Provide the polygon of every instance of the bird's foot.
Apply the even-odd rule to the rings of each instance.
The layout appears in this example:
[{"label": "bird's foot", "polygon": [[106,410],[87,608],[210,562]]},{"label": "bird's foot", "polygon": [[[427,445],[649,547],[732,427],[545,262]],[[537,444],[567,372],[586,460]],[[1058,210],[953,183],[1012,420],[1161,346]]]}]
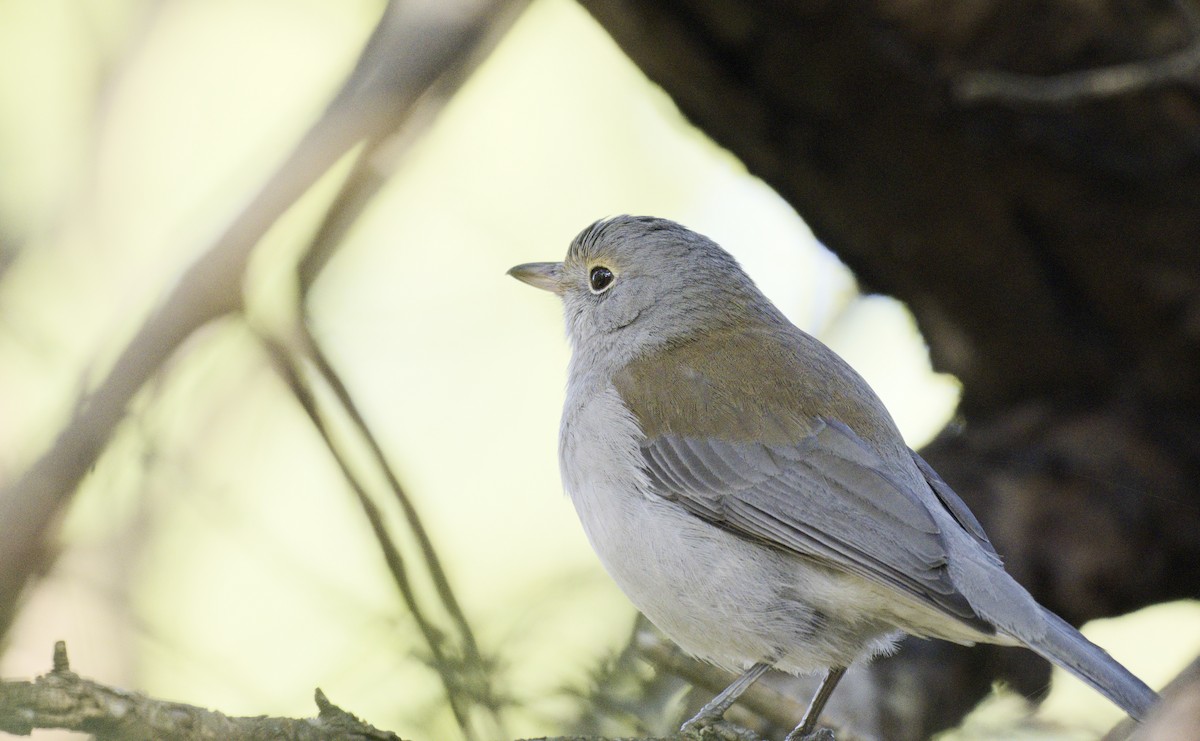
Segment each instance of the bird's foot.
[{"label": "bird's foot", "polygon": [[[681,733],[698,741],[762,741],[761,737],[756,733],[718,717],[713,718],[698,716],[683,724],[680,729]],[[822,739],[818,741],[828,741]]]},{"label": "bird's foot", "polygon": [[836,741],[834,734],[829,728],[818,728],[811,732],[803,735],[798,735],[800,729],[796,729],[785,738],[785,741]]}]

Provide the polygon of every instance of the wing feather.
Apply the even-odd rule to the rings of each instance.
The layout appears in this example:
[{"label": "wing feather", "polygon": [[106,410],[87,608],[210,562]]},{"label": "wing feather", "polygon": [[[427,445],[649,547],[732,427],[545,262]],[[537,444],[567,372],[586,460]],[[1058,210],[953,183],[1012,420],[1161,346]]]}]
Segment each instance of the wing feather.
[{"label": "wing feather", "polygon": [[[646,439],[642,446],[644,466],[655,494],[676,502],[699,517],[742,536],[807,557],[820,559],[834,567],[891,587],[989,633],[993,628],[979,617],[952,584],[946,571],[947,555],[940,527],[920,497],[887,475],[883,461],[846,426],[817,419],[810,434],[793,445],[738,442],[665,434]],[[960,523],[963,515],[948,507]]]},{"label": "wing feather", "polygon": [[912,457],[932,490],[955,519],[983,548],[997,565],[1001,564],[1000,558],[978,520],[957,494],[921,456],[912,451]]}]

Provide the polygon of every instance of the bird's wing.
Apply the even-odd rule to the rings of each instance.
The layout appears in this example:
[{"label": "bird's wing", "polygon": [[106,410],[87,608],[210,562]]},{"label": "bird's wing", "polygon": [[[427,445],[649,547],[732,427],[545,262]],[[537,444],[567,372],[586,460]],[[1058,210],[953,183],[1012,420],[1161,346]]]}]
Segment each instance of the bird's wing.
[{"label": "bird's wing", "polygon": [[[886,463],[848,427],[834,420],[815,419],[809,434],[793,444],[731,442],[712,438],[660,434],[642,442],[643,464],[654,492],[716,526],[802,556],[818,558],[840,569],[892,588],[991,634],[993,627],[979,617],[949,579],[946,567],[948,556],[939,525],[920,496],[888,476]],[[958,497],[960,509],[951,511],[958,518],[969,517],[968,532],[983,534]]]},{"label": "bird's wing", "polygon": [[915,463],[928,484],[941,503],[960,525],[989,555],[994,563],[999,566],[1001,562],[999,556],[980,523],[959,496],[921,456],[915,452],[910,451]]}]

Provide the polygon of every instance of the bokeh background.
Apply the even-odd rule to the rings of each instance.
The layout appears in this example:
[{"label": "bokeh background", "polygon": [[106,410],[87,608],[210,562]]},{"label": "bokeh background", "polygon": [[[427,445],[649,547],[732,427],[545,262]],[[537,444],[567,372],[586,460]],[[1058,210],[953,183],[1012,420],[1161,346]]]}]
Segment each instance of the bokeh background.
[{"label": "bokeh background", "polygon": [[[580,8],[567,0],[535,0],[428,128],[387,163],[388,181],[353,226],[307,298],[311,326],[412,497],[509,703],[495,732],[511,738],[562,732],[579,717],[592,671],[627,643],[636,615],[593,558],[558,481],[557,428],[568,354],[557,302],[504,276],[513,263],[558,258],[578,231],[600,216],[643,212],[675,219],[723,243],[799,326],[822,338],[864,374],[892,410],[910,445],[917,448],[953,419],[958,383],[931,371],[923,343],[903,305],[885,297],[860,295],[849,272],[817,242],[790,206],[687,123]],[[312,688],[375,724],[418,739],[459,737],[413,622],[397,596],[370,529],[330,453],[244,319],[226,319],[197,332],[143,391],[63,519],[61,557],[26,600],[0,657],[0,677],[29,677],[48,670],[52,641],[65,638],[76,670],[98,680],[233,714],[312,715]],[[180,274],[265,180],[337,91],[381,14],[382,2],[362,0],[0,0],[0,486],[15,479],[42,452]],[[1144,611],[1134,622],[1106,621],[1088,632],[1154,685],[1163,683],[1200,649],[1200,607],[1181,602]],[[245,287],[260,323],[293,298],[282,276],[326,210],[348,161],[320,181],[262,240]],[[1084,688],[1058,675],[1036,737],[1088,738],[1112,724],[1118,713]],[[1011,720],[1025,710],[1000,696],[964,732],[967,737],[1012,737]]]}]

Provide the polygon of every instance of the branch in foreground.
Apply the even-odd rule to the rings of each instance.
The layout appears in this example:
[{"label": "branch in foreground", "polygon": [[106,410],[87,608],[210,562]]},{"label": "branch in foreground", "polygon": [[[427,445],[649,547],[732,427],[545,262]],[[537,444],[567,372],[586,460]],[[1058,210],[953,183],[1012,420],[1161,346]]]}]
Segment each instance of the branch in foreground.
[{"label": "branch in foreground", "polygon": [[[195,706],[155,699],[139,693],[112,687],[81,677],[70,669],[64,641],[55,643],[52,671],[32,681],[0,681],[0,732],[29,736],[34,729],[62,729],[93,734],[100,741],[198,741],[202,739],[221,739],[225,741],[327,741],[402,741],[401,737],[391,732],[377,729],[331,703],[319,688],[314,692],[319,714],[314,718],[299,719],[259,716],[251,717],[233,717]],[[694,735],[677,734],[668,737],[609,740],[593,736],[579,736],[546,738],[539,741],[714,741],[720,737],[711,730]]]},{"label": "branch in foreground", "polygon": [[0,731],[27,736],[35,729],[55,728],[92,733],[99,739],[120,739],[124,741],[161,740],[165,741],[220,738],[231,741],[273,739],[304,741],[335,739],[354,741],[401,741],[399,736],[375,728],[329,702],[320,689],[314,693],[319,712],[315,718],[299,719],[264,717],[233,717],[194,706],[154,699],[141,694],[111,687],[81,677],[70,670],[64,641],[55,643],[52,671],[32,681],[0,681]]},{"label": "branch in foreground", "polygon": [[446,690],[446,698],[458,724],[468,739],[473,738],[470,722],[470,701],[473,696],[463,679],[464,675],[474,674],[475,684],[491,696],[491,687],[481,657],[479,663],[459,661],[452,654],[455,646],[447,644],[446,635],[422,607],[411,579],[409,568],[396,540],[389,533],[383,513],[370,496],[363,481],[358,476],[322,418],[314,393],[305,380],[299,361],[280,342],[264,335],[259,335],[260,341],[296,399],[321,437],[363,510],[378,544],[382,550],[385,562],[405,604],[415,621],[431,653],[431,665],[438,671]]}]

